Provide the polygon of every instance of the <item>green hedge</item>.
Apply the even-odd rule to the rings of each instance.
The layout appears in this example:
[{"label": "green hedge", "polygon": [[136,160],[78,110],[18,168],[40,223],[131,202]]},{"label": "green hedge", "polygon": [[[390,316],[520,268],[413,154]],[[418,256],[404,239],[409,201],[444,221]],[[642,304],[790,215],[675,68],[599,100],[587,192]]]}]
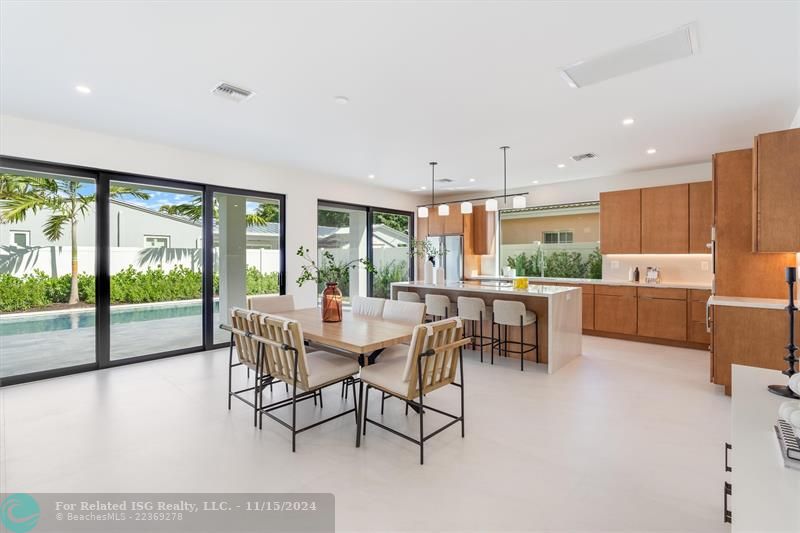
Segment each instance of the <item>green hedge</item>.
[{"label": "green hedge", "polygon": [[[577,252],[556,251],[546,254],[541,250],[529,257],[523,252],[516,256],[507,257],[507,265],[515,269],[518,276],[538,276],[572,278],[579,278],[602,279],[602,257],[597,248],[584,260],[581,254]],[[544,264],[544,272],[540,271],[542,260]]]},{"label": "green hedge", "polygon": [[[201,297],[202,273],[181,266],[167,272],[159,268],[140,271],[130,267],[111,276],[111,303],[115,304],[156,302],[177,300],[196,299]],[[0,274],[0,312],[13,312],[46,306],[57,303],[68,303],[71,285],[71,275],[51,277],[38,270],[32,274],[16,277],[9,274]],[[266,294],[279,292],[278,272],[262,273],[254,267],[248,267],[246,274],[247,294]],[[91,304],[95,303],[95,279],[93,275],[81,274],[78,281],[80,301]],[[214,293],[219,294],[219,277],[215,271],[213,281]]]}]

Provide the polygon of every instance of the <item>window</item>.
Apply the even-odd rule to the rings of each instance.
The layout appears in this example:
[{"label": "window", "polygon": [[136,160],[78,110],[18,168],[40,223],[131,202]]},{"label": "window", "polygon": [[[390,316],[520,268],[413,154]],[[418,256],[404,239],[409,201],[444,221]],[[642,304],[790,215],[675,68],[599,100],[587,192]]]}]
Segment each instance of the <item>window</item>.
[{"label": "window", "polygon": [[599,252],[599,201],[575,204],[546,206],[500,212],[500,268],[514,268],[516,275],[574,278],[602,278],[602,261]]},{"label": "window", "polygon": [[22,230],[13,230],[10,232],[11,238],[11,243],[16,246],[21,247],[30,247],[30,231]]},{"label": "window", "polygon": [[145,235],[144,240],[144,246],[154,248],[170,248],[170,236]]}]

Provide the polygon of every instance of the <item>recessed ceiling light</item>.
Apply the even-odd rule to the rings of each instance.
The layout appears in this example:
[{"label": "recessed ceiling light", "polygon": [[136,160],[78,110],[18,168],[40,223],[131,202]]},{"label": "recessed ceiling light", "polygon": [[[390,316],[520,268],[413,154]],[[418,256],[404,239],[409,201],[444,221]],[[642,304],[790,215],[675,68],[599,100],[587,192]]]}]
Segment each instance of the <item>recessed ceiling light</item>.
[{"label": "recessed ceiling light", "polygon": [[422,186],[421,189],[422,190],[426,190],[426,186]]},{"label": "recessed ceiling light", "polygon": [[92,90],[88,87],[84,85],[76,85],[75,88],[76,91],[82,94],[90,94]]},{"label": "recessed ceiling light", "polygon": [[656,153],[656,149],[654,148],[648,148],[646,152],[648,153],[646,154],[651,154],[651,155]]},{"label": "recessed ceiling light", "polygon": [[561,163],[563,164],[558,164],[557,167],[560,168],[565,168],[565,164]]},{"label": "recessed ceiling light", "polygon": [[349,103],[349,98],[345,96],[336,96],[335,95],[334,100],[337,104],[344,105]]},{"label": "recessed ceiling light", "polygon": [[475,182],[476,180],[475,178],[471,178],[470,177],[469,182]]},{"label": "recessed ceiling light", "polygon": [[538,184],[539,182],[539,180],[535,180],[531,182],[534,184]]},{"label": "recessed ceiling light", "polygon": [[622,124],[626,126],[634,124],[634,119],[629,117],[622,120]]},{"label": "recessed ceiling light", "polygon": [[369,174],[368,177],[370,179],[374,179],[375,177],[375,175],[373,174]]}]

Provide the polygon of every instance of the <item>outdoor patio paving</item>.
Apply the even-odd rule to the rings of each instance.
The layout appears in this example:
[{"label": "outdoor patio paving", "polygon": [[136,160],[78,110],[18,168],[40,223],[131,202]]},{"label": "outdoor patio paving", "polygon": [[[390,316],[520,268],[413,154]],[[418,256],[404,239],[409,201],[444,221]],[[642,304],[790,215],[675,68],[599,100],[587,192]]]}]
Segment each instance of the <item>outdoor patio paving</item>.
[{"label": "outdoor patio paving", "polygon": [[[81,327],[73,329],[65,329],[53,331],[7,335],[0,337],[0,377],[5,377],[95,362],[95,327]],[[182,348],[199,347],[202,343],[202,321],[199,315],[138,321],[121,324],[111,324],[111,356],[113,360]]]}]

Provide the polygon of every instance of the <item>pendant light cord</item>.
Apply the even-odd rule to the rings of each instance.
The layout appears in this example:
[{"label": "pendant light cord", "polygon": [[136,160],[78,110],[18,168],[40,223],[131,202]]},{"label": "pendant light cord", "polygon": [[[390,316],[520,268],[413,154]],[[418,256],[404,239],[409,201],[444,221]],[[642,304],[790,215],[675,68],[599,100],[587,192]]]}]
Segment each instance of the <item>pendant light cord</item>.
[{"label": "pendant light cord", "polygon": [[504,195],[503,193],[504,205],[508,204],[507,203],[507,165],[506,156],[507,150],[511,147],[507,146],[503,146],[499,148],[503,151],[503,158],[504,180]]},{"label": "pendant light cord", "polygon": [[429,163],[431,166],[432,174],[431,181],[432,179],[431,194],[431,203],[432,207],[435,207],[435,167],[438,163],[434,161]]}]

